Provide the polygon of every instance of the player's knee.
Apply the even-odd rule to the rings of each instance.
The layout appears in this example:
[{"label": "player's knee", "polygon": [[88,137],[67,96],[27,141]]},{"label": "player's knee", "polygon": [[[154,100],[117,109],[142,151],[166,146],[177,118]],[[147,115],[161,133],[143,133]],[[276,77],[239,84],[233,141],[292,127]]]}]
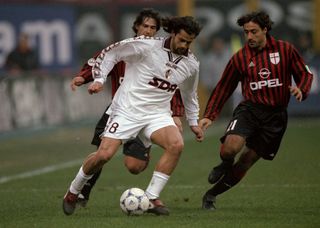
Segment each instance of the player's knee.
[{"label": "player's knee", "polygon": [[95,155],[98,162],[98,163],[103,164],[107,162],[111,159],[112,155],[108,151],[103,149],[99,149],[96,154],[97,155]]},{"label": "player's knee", "polygon": [[129,172],[132,174],[136,175],[142,172],[147,166],[148,162],[136,159],[133,159],[129,157],[128,156],[125,160],[125,165]]},{"label": "player's knee", "polygon": [[168,150],[172,153],[177,154],[175,155],[180,155],[184,147],[184,144],[182,140],[176,140],[172,142],[171,142],[169,146],[168,145]]},{"label": "player's knee", "polygon": [[144,166],[133,166],[126,164],[126,166],[129,172],[132,174],[136,175],[142,172],[145,168]]},{"label": "player's knee", "polygon": [[227,136],[227,137],[223,145],[222,147],[221,145],[221,150],[220,152],[221,156],[222,156],[227,159],[232,158],[241,151],[244,145],[244,140],[242,137],[238,136]]},{"label": "player's knee", "polygon": [[227,144],[227,145],[224,146],[220,153],[221,155],[222,156],[227,159],[235,158],[233,157],[239,152],[241,151],[236,147],[232,145]]}]

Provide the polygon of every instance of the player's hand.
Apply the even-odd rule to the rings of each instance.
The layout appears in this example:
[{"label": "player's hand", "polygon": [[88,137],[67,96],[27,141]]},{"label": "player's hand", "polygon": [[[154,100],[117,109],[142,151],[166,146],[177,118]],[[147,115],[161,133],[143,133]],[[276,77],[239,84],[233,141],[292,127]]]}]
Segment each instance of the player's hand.
[{"label": "player's hand", "polygon": [[181,134],[183,132],[183,128],[182,123],[180,117],[176,116],[173,116],[173,118],[175,125],[176,125],[180,132]]},{"label": "player's hand", "polygon": [[198,126],[190,126],[191,129],[196,136],[196,141],[201,142],[203,141],[204,137],[204,133],[202,129]]},{"label": "player's hand", "polygon": [[293,86],[289,86],[290,91],[291,95],[293,95],[299,103],[300,101],[301,103],[303,96],[301,90],[297,87]]},{"label": "player's hand", "polygon": [[70,84],[70,86],[73,92],[74,91],[77,89],[75,88],[84,84],[85,80],[83,77],[78,76],[78,77],[73,78]]},{"label": "player's hand", "polygon": [[98,92],[102,91],[103,87],[103,84],[99,82],[94,82],[90,84],[88,88],[88,89],[89,94],[100,93]]},{"label": "player's hand", "polygon": [[207,130],[207,129],[211,124],[212,126],[213,121],[212,121],[208,118],[204,118],[199,121],[199,126],[203,131]]}]

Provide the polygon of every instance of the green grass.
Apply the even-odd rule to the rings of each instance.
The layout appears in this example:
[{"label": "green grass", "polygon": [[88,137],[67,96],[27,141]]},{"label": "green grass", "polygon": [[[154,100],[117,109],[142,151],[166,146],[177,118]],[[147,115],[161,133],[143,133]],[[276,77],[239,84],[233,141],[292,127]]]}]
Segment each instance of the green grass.
[{"label": "green grass", "polygon": [[[185,149],[178,166],[161,195],[162,199],[170,209],[171,214],[167,217],[161,217],[148,214],[137,217],[126,216],[121,211],[119,205],[119,198],[122,192],[127,188],[135,186],[145,189],[148,184],[155,164],[162,151],[156,146],[152,150],[150,167],[142,174],[135,176],[128,173],[123,164],[121,150],[105,167],[101,177],[94,190],[87,208],[77,210],[73,216],[65,216],[61,208],[62,198],[70,183],[80,166],[80,162],[73,166],[27,178],[19,178],[0,184],[0,227],[144,227],[268,227],[320,227],[320,140],[319,136],[320,124],[320,119],[291,119],[279,152],[275,160],[271,162],[262,160],[255,165],[240,184],[218,198],[216,211],[205,211],[200,208],[202,195],[210,186],[207,182],[207,175],[212,166],[219,162],[219,138],[223,132],[226,122],[222,120],[218,122],[216,126],[211,127],[205,141],[197,144],[193,139],[189,139],[189,130],[186,129],[186,137]],[[60,128],[30,133],[15,134],[0,138],[0,178],[9,177],[74,160],[81,160],[89,153],[95,149],[90,143],[94,123],[86,125]]]}]

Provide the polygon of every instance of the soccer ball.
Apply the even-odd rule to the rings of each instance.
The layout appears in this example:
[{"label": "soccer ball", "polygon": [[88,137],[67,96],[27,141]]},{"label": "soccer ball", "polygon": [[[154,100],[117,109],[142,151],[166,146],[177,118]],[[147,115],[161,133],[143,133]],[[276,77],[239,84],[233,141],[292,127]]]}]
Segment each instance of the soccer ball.
[{"label": "soccer ball", "polygon": [[128,215],[140,215],[147,211],[149,207],[149,200],[145,193],[142,189],[138,188],[130,188],[123,192],[123,193],[120,198],[120,206],[123,212]]}]

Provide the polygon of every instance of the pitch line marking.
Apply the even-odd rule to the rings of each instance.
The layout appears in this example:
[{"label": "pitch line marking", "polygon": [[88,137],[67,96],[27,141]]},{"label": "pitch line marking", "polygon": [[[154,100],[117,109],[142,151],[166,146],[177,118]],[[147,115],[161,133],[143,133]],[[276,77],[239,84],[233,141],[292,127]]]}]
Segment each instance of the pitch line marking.
[{"label": "pitch line marking", "polygon": [[56,171],[67,168],[72,167],[76,165],[80,165],[83,160],[84,159],[77,159],[79,160],[75,160],[59,164],[55,165],[48,166],[38,169],[22,173],[15,175],[9,176],[5,176],[0,178],[0,184],[1,184],[14,180],[19,179],[23,179],[39,175]]},{"label": "pitch line marking", "polygon": [[[11,181],[19,179],[23,179],[39,175],[53,172],[67,168],[69,168],[82,163],[84,158],[80,159],[74,160],[68,162],[62,163],[55,165],[46,166],[42,168],[17,174],[16,175],[6,176],[0,177],[0,185]],[[215,128],[211,128],[211,129],[207,131],[206,136],[207,137],[219,134],[221,134],[219,126]],[[184,136],[184,140],[187,141],[194,139],[195,136],[190,132],[188,131]],[[116,156],[120,155],[119,154],[118,152],[115,156]],[[152,146],[157,148],[157,145]]]}]

